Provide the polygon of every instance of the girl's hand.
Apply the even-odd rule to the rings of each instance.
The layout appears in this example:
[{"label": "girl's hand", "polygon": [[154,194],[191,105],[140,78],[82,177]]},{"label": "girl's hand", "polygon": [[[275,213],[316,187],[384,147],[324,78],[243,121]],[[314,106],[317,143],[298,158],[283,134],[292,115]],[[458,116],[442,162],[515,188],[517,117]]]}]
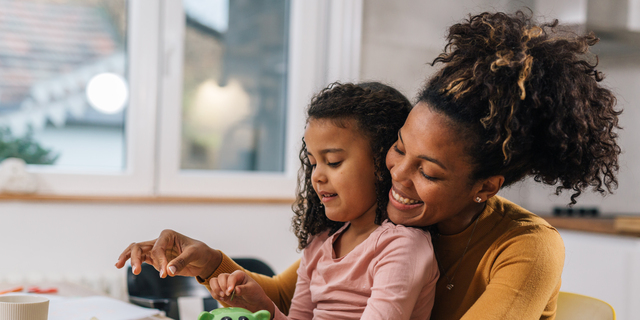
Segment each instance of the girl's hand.
[{"label": "girl's hand", "polygon": [[210,279],[211,294],[214,299],[221,301],[231,306],[244,308],[252,312],[256,312],[260,310],[266,310],[270,312],[273,318],[275,306],[257,282],[256,282],[243,271],[237,270],[230,274],[221,274],[216,278]]},{"label": "girl's hand", "polygon": [[220,252],[209,247],[204,243],[185,236],[172,230],[164,230],[157,239],[147,241],[138,243],[133,243],[123,251],[115,265],[118,268],[122,268],[128,259],[131,259],[132,272],[136,275],[140,273],[142,261],[154,266],[159,272],[161,278],[178,275],[185,276],[199,276],[204,279],[210,276],[222,261],[222,256]]}]

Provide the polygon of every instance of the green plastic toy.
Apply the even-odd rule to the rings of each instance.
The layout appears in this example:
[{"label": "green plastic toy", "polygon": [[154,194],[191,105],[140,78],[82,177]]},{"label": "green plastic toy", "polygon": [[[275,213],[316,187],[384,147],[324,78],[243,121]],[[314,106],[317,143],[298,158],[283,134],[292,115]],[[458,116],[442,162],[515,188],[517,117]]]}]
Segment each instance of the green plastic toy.
[{"label": "green plastic toy", "polygon": [[255,313],[252,313],[248,310],[243,308],[233,307],[227,308],[221,308],[215,309],[209,312],[203,312],[199,315],[198,320],[269,320],[271,315],[269,311],[265,310],[261,310]]}]

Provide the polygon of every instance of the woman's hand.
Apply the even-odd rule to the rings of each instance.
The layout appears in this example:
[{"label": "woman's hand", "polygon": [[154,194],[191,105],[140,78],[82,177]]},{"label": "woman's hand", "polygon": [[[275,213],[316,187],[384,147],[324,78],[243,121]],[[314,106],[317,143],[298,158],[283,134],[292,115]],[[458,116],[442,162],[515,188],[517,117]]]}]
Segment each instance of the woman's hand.
[{"label": "woman's hand", "polygon": [[140,273],[142,261],[152,265],[159,271],[161,278],[178,275],[185,276],[199,276],[203,279],[209,277],[222,261],[222,256],[220,252],[211,248],[202,242],[185,236],[172,230],[163,230],[158,238],[153,240],[137,243],[132,243],[128,248],[123,251],[115,265],[118,268],[122,268],[128,259],[131,259],[132,271],[136,275]]},{"label": "woman's hand", "polygon": [[231,306],[244,308],[252,312],[256,312],[260,310],[268,310],[273,318],[275,308],[274,304],[260,286],[260,285],[243,271],[237,270],[230,274],[221,274],[217,277],[211,279],[209,283],[211,289],[210,293],[214,299],[222,301]]}]

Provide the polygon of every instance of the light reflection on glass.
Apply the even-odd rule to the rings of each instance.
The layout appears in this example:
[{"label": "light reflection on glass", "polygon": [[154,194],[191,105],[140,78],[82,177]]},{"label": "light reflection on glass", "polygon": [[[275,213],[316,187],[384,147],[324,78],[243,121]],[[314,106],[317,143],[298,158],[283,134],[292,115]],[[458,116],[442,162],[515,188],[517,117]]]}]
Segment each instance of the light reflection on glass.
[{"label": "light reflection on glass", "polygon": [[[127,0],[0,0],[0,126],[3,149],[0,153],[3,157],[19,157],[31,164],[44,164],[73,169],[123,170],[124,166],[124,134],[125,114],[121,109],[127,105],[126,84],[120,84],[120,111],[112,110],[111,114],[100,112],[90,106],[87,97],[86,88],[91,79],[100,74],[109,73],[126,81],[126,30]],[[31,147],[18,152],[9,152],[13,147],[26,141]],[[49,156],[35,157],[33,152],[27,150],[45,150]],[[94,105],[103,105],[107,102],[104,97],[94,101]],[[55,159],[47,161],[37,159]]]},{"label": "light reflection on glass", "polygon": [[280,172],[284,170],[284,160],[287,58],[288,0],[248,0],[242,1],[232,0],[224,1],[228,8],[227,29],[215,27],[212,19],[205,19],[194,13],[205,11],[215,5],[206,0],[183,0],[186,20],[183,90],[182,146],[181,169],[271,171]]}]

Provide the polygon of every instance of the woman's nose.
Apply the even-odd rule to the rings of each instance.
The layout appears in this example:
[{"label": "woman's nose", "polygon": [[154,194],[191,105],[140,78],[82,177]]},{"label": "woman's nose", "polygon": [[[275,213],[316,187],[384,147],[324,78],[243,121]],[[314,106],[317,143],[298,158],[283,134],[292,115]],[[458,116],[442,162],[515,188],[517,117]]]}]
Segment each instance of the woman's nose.
[{"label": "woman's nose", "polygon": [[410,182],[408,177],[410,177],[409,170],[409,166],[407,162],[400,159],[393,159],[391,165],[389,169],[391,174],[391,177],[394,182],[400,183],[405,185]]}]

